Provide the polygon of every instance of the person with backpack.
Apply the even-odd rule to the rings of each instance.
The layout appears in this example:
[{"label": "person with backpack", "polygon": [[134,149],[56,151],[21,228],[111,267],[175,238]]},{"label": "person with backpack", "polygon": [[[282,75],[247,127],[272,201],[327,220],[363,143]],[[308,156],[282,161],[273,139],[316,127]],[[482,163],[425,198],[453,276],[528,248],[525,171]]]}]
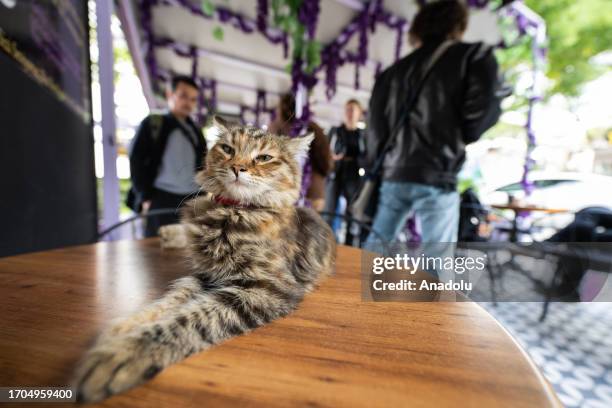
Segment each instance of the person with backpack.
[{"label": "person with backpack", "polygon": [[[376,81],[370,101],[366,145],[368,168],[380,168],[381,181],[377,206],[374,212],[373,229],[387,241],[393,241],[405,225],[411,211],[415,213],[422,227],[421,238],[424,243],[456,243],[459,217],[459,196],[456,190],[457,175],[465,159],[465,146],[479,139],[484,132],[496,123],[501,113],[499,92],[498,67],[492,48],[481,43],[460,42],[469,21],[466,7],[457,0],[442,0],[424,5],[414,19],[410,31],[410,41],[415,50],[380,74]],[[367,240],[371,245],[378,241],[376,235],[372,233]]]},{"label": "person with backpack", "polygon": [[197,104],[199,92],[198,86],[192,78],[185,76],[174,76],[166,93],[169,110],[164,114],[151,114],[142,121],[131,144],[129,152],[132,187],[128,194],[127,203],[135,212],[142,213],[158,209],[174,209],[175,213],[148,217],[146,224],[145,237],[156,236],[161,226],[178,222],[178,209],[185,199],[197,192],[199,188],[194,179],[195,173],[202,168],[207,150],[204,138],[201,131],[191,118]]}]

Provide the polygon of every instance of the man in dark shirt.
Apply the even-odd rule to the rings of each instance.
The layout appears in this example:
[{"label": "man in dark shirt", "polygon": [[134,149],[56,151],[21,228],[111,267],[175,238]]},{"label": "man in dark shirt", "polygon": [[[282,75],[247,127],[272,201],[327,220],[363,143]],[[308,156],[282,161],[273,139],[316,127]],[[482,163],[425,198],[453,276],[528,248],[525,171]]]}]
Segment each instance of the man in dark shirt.
[{"label": "man in dark shirt", "polygon": [[194,179],[197,170],[202,167],[206,151],[206,147],[202,133],[190,117],[196,106],[199,91],[197,85],[189,76],[175,76],[172,81],[167,92],[168,112],[164,114],[152,114],[143,120],[132,142],[130,150],[130,165],[133,191],[135,200],[135,209],[145,213],[151,210],[172,209],[176,211],[172,214],[152,216],[147,219],[145,236],[155,236],[160,226],[178,222],[178,209],[185,199],[199,189]]},{"label": "man in dark shirt", "polygon": [[341,126],[332,128],[330,132],[330,146],[334,163],[334,170],[329,178],[327,186],[325,212],[335,213],[337,208],[339,198],[344,196],[349,206],[360,184],[360,176],[359,171],[362,166],[365,150],[363,130],[358,128],[358,123],[363,113],[360,103],[356,99],[351,99],[345,103],[345,113],[344,122]]}]

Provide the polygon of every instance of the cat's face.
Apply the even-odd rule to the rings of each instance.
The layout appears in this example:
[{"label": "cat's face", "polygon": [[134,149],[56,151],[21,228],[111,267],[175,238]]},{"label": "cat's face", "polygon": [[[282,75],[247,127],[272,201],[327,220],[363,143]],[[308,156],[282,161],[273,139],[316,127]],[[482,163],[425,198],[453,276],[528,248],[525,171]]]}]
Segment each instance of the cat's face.
[{"label": "cat's face", "polygon": [[257,128],[236,126],[230,127],[219,121],[215,122],[221,133],[217,143],[208,151],[205,169],[197,175],[196,179],[204,191],[223,197],[238,201],[245,205],[268,206],[274,207],[292,205],[298,200],[301,183],[301,168],[298,161],[307,154],[313,135],[299,138],[291,138],[270,134]]}]

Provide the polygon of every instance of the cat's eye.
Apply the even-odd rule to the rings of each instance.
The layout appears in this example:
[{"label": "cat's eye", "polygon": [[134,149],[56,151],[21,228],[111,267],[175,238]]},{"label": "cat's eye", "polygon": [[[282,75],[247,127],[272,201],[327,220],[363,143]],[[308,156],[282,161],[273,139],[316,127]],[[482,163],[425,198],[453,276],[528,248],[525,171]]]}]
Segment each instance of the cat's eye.
[{"label": "cat's eye", "polygon": [[270,161],[273,157],[270,155],[266,154],[262,154],[262,155],[257,156],[256,159],[257,162],[265,162]]},{"label": "cat's eye", "polygon": [[222,149],[225,153],[230,155],[234,153],[234,149],[230,146],[226,144],[222,144],[221,147]]}]

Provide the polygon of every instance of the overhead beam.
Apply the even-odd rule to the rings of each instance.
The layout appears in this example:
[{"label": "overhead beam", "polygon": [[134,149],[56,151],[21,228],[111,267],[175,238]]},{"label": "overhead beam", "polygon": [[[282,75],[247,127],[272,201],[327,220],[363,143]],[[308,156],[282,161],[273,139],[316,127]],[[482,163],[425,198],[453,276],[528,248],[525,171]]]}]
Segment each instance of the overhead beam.
[{"label": "overhead beam", "polygon": [[[290,75],[282,68],[234,56],[216,51],[201,48],[197,48],[197,56],[211,59],[211,61],[232,66],[239,68],[285,79],[290,80]],[[168,39],[158,39],[155,43],[156,47],[168,48],[174,51],[177,55],[187,58],[191,57],[189,45]],[[371,91],[364,89],[356,89],[352,86],[342,84],[338,84],[337,89],[344,93],[352,93],[360,97],[369,98]]]},{"label": "overhead beam", "polygon": [[[217,87],[235,90],[241,92],[250,92],[255,93],[261,90],[261,88],[253,87],[245,85],[233,83],[222,80],[216,80]],[[324,100],[316,99],[312,101],[312,106],[321,106],[328,107],[341,110],[345,105],[326,101]],[[164,80],[170,77],[172,75],[168,70],[160,69],[160,74],[162,74]],[[279,97],[284,93],[282,92],[265,90],[266,94],[276,96],[274,97]]]},{"label": "overhead beam", "polygon": [[204,13],[200,5],[198,5],[191,0],[160,0],[161,4],[169,6],[174,6],[182,8],[199,17],[206,19],[212,20],[214,19],[221,22],[223,14],[231,13],[232,17],[227,21],[235,20],[230,24],[235,25],[244,26],[253,31],[253,32],[258,31],[268,39],[273,42],[277,41],[280,37],[285,37],[285,33],[278,28],[267,26],[264,31],[260,31],[255,20],[238,13],[232,12],[228,8],[218,5],[215,8],[215,16],[210,16]]},{"label": "overhead beam", "polygon": [[335,2],[352,9],[357,11],[361,11],[362,10],[366,7],[366,3],[361,2],[363,1],[355,0],[332,0],[335,1]]},{"label": "overhead beam", "polygon": [[153,90],[152,83],[149,72],[146,66],[143,48],[138,31],[133,6],[131,0],[118,0],[118,6],[117,13],[132,59],[136,72],[140,80],[145,98],[150,109],[154,109],[158,108],[156,99]]}]

